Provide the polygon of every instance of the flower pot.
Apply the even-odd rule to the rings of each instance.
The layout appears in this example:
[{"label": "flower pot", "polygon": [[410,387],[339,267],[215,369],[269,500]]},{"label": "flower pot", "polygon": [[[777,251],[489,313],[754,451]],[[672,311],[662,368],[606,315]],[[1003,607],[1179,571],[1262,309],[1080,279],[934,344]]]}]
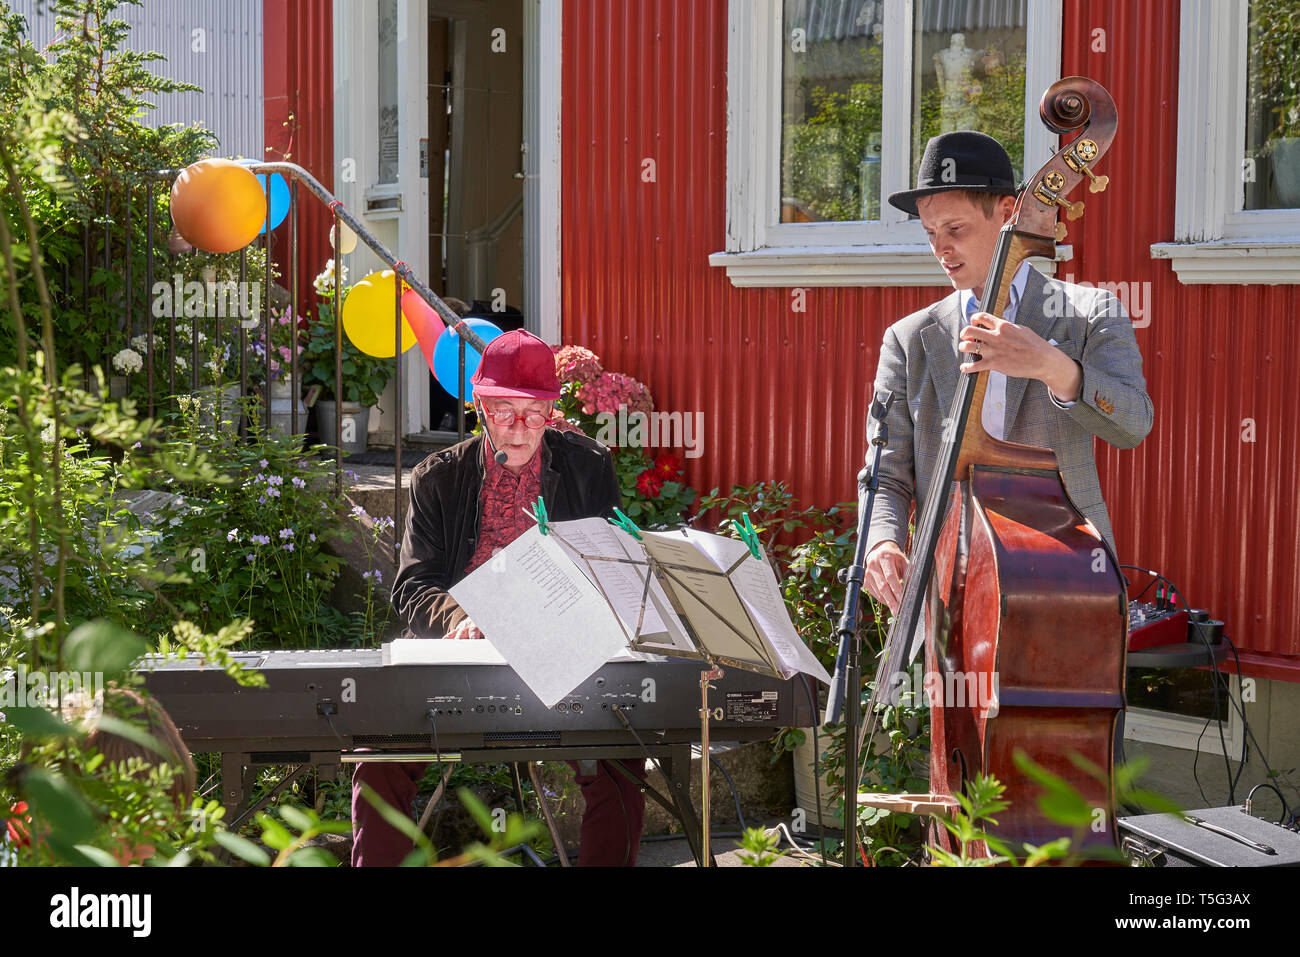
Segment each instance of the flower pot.
[{"label": "flower pot", "polygon": [[307,411],[300,397],[294,397],[291,380],[286,376],[282,376],[272,382],[270,388],[271,405],[270,412],[270,432],[282,438],[287,438],[292,434],[293,424],[293,406],[296,401],[297,407],[299,435],[306,431]]},{"label": "flower pot", "polygon": [[[796,805],[807,812],[809,827],[816,826],[818,814],[817,792],[814,781],[813,764],[819,753],[814,747],[813,729],[806,727],[804,743],[794,747],[792,754]],[[842,828],[842,818],[836,809],[839,792],[828,784],[824,772],[820,777],[820,820],[825,827]],[[818,743],[823,753],[829,742],[829,737],[819,730]]]},{"label": "flower pot", "polygon": [[[346,402],[342,404],[341,415],[342,441],[340,447],[344,454],[358,454],[366,451],[369,414],[369,408],[363,408],[356,402]],[[334,445],[336,441],[336,402],[332,400],[319,400],[315,403],[320,442],[326,445]]]},{"label": "flower pot", "polygon": [[231,384],[219,389],[213,385],[195,391],[194,396],[198,403],[198,416],[200,425],[206,429],[216,429],[219,423],[233,421],[233,427],[238,428],[241,392],[238,384]]}]

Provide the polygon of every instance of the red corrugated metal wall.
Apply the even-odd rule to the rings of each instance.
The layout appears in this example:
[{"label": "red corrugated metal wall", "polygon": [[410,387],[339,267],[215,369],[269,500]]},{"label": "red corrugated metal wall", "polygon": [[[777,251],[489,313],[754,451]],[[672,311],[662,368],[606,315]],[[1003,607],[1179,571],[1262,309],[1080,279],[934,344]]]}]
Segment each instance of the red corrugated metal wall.
[{"label": "red corrugated metal wall", "polygon": [[[881,336],[891,321],[937,298],[945,289],[809,289],[805,314],[792,313],[789,289],[736,289],[706,258],[724,245],[727,0],[567,0],[564,5],[562,261],[564,341],[590,346],[611,369],[632,373],[652,387],[659,409],[704,412],[705,455],[688,463],[688,480],[699,489],[770,479],[788,479],[802,501],[826,504],[851,497],[864,452],[863,424]],[[1113,185],[1070,230],[1077,257],[1061,271],[1080,281],[1137,281],[1151,323],[1136,331],[1157,416],[1153,432],[1138,450],[1122,452],[1098,442],[1098,465],[1123,561],[1160,569],[1175,580],[1191,603],[1226,619],[1230,636],[1250,652],[1242,664],[1261,675],[1300,679],[1300,645],[1294,623],[1300,610],[1295,451],[1300,445],[1300,358],[1283,338],[1300,306],[1300,286],[1180,286],[1167,263],[1150,260],[1149,244],[1172,239],[1175,178],[1178,2],[1067,2],[1065,6],[1063,72],[1093,75],[1116,95],[1121,135],[1103,163]],[[1106,30],[1106,53],[1090,52],[1096,28]],[[1246,417],[1257,423],[1254,443],[1240,441]],[[643,182],[643,160],[655,159],[656,181]]]},{"label": "red corrugated metal wall", "polygon": [[[326,189],[333,190],[333,84],[332,5],[318,0],[263,0],[264,36],[264,124],[267,161],[291,160],[309,171]],[[299,188],[299,305],[312,300],[311,283],[333,252],[327,239],[333,217],[305,188]],[[275,257],[288,286],[288,220],[273,233]]]},{"label": "red corrugated metal wall", "polygon": [[[1182,285],[1167,262],[1150,259],[1150,244],[1173,240],[1176,168],[1194,157],[1177,157],[1179,3],[1175,0],[1137,3],[1130,0],[1072,0],[1065,4],[1063,72],[1092,75],[1116,95],[1121,132],[1105,161],[1113,185],[1083,218],[1084,228],[1075,234],[1076,274],[1083,279],[1150,283],[1149,326],[1135,330],[1156,412],[1154,430],[1137,450],[1122,453],[1099,441],[1099,471],[1125,560],[1166,571],[1191,603],[1224,618],[1233,641],[1252,651],[1247,663],[1256,674],[1300,680],[1300,550],[1297,457],[1300,440],[1300,355],[1294,346],[1292,320],[1300,311],[1300,285]],[[1106,52],[1091,52],[1093,30],[1105,29]],[[1254,442],[1242,441],[1249,419],[1254,421]]]}]

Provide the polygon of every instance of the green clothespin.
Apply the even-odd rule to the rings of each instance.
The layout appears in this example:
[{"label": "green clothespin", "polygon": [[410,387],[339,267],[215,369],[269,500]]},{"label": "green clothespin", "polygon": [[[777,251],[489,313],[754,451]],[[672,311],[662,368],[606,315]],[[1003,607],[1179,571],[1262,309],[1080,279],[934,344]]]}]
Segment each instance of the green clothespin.
[{"label": "green clothespin", "polygon": [[759,538],[747,512],[742,514],[743,523],[739,520],[733,520],[733,526],[740,540],[748,546],[751,554],[755,559],[762,560]]},{"label": "green clothespin", "polygon": [[616,519],[607,519],[609,522],[617,527],[621,528],[638,541],[643,540],[640,531],[630,518],[622,512],[619,508],[615,507],[614,512]]},{"label": "green clothespin", "polygon": [[548,515],[543,498],[540,495],[533,507],[532,515],[536,520],[541,534],[545,536],[548,532]]}]

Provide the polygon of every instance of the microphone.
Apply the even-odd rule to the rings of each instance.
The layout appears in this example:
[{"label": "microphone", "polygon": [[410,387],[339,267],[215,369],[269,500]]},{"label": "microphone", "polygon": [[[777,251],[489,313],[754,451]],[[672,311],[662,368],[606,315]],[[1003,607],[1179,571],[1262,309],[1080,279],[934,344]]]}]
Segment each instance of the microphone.
[{"label": "microphone", "polygon": [[508,454],[503,450],[498,450],[492,438],[486,413],[479,409],[480,419],[483,423],[484,431],[489,447],[493,453],[493,457],[498,465],[505,466],[508,460]]}]

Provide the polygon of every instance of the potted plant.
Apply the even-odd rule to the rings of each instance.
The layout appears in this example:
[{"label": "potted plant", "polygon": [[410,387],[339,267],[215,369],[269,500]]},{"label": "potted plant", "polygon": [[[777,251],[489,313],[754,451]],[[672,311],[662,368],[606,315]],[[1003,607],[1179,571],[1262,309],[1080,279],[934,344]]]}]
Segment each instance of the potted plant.
[{"label": "potted plant", "polygon": [[[370,408],[376,406],[393,373],[393,359],[371,356],[358,350],[345,335],[341,336],[342,353],[342,407],[339,408],[335,391],[335,322],[331,303],[323,303],[318,306],[316,319],[309,324],[303,355],[305,387],[316,390],[317,427],[321,442],[331,446],[340,432],[343,453],[351,454],[365,452]],[[341,428],[335,424],[341,420]]]},{"label": "potted plant", "polygon": [[296,347],[301,377],[304,360],[303,327],[307,325],[304,319],[295,315],[291,307],[287,306],[281,310],[271,309],[271,347],[268,353],[265,341],[265,326],[259,324],[252,330],[249,338],[250,370],[254,379],[263,384],[265,393],[270,405],[270,431],[285,438],[291,433],[293,418],[293,402],[297,403],[300,428],[305,432],[307,411],[301,400],[301,390],[306,381],[300,377],[300,392],[294,396],[291,371],[292,349]]}]

